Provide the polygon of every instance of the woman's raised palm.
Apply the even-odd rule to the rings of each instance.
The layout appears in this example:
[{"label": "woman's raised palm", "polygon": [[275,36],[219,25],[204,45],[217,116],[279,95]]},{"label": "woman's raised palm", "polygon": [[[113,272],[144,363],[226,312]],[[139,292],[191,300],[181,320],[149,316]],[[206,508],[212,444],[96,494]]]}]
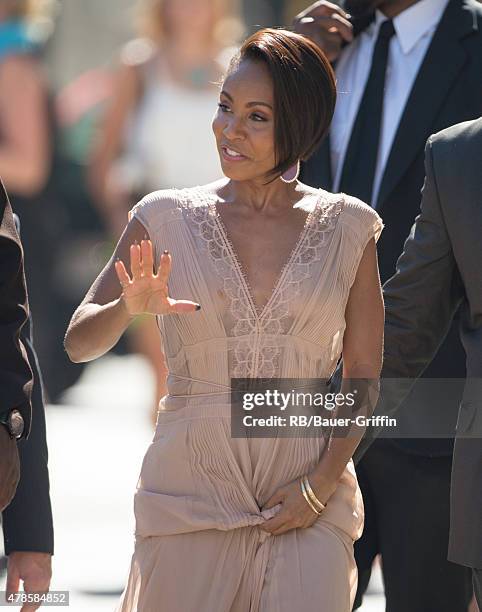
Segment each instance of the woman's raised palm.
[{"label": "woman's raised palm", "polygon": [[156,315],[191,312],[199,310],[200,306],[194,302],[186,300],[176,300],[168,296],[168,287],[167,283],[171,267],[171,257],[167,251],[162,254],[158,271],[154,273],[153,250],[151,240],[142,240],[141,245],[135,244],[131,245],[130,252],[131,275],[130,277],[122,260],[115,261],[115,267],[118,278],[123,290],[122,295],[126,308],[131,315],[146,313]]}]

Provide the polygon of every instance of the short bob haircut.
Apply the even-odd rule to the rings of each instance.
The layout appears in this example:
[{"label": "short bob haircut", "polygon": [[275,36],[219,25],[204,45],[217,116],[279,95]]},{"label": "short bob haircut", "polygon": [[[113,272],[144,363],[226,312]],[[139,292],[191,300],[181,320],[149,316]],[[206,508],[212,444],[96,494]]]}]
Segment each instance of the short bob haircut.
[{"label": "short bob haircut", "polygon": [[265,63],[272,78],[274,95],[275,168],[269,173],[273,180],[299,161],[308,159],[318,146],[327,132],[331,122],[336,102],[336,82],[333,70],[328,60],[321,50],[308,38],[287,30],[267,28],[258,31],[247,39],[231,61],[228,70],[228,74],[237,68],[241,62],[247,60]]}]

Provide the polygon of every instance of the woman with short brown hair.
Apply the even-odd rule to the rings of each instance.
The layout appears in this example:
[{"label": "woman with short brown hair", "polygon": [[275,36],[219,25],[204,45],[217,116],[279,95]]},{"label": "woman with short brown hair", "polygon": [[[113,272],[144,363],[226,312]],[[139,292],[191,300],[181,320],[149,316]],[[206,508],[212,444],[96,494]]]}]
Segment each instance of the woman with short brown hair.
[{"label": "woman with short brown hair", "polygon": [[[329,126],[335,102],[335,81],[329,62],[312,42],[290,31],[266,29],[250,36],[233,60],[223,82],[213,128],[225,178],[201,187],[157,191],[146,196],[133,208],[130,221],[113,256],[74,315],[65,343],[72,360],[85,361],[101,356],[113,346],[132,320],[142,312],[157,316],[169,371],[167,396],[162,397],[155,436],[145,456],[135,497],[136,541],[128,582],[119,611],[291,612],[295,611],[350,612],[357,584],[352,542],[360,536],[363,524],[363,506],[351,457],[362,434],[305,437],[300,429],[286,436],[273,429],[261,437],[231,435],[231,379],[261,379],[277,386],[277,379],[329,379],[343,353],[343,379],[377,380],[382,364],[383,306],[374,245],[383,227],[377,212],[353,197],[310,188],[296,180],[299,163],[313,152]],[[195,163],[185,142],[186,164]]]}]

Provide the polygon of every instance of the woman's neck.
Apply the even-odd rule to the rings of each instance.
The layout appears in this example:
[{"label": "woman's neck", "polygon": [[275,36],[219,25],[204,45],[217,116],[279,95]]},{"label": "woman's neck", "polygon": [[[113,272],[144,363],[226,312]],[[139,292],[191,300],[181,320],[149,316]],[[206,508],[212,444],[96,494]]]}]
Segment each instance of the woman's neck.
[{"label": "woman's neck", "polygon": [[217,51],[216,46],[211,37],[201,37],[189,36],[184,35],[179,37],[171,37],[163,44],[163,51],[172,57],[175,57],[179,64],[198,64],[213,58]]},{"label": "woman's neck", "polygon": [[213,48],[212,42],[191,41],[189,45],[183,45],[177,41],[170,41],[163,46],[162,53],[172,79],[189,87],[203,88],[208,87],[210,82],[214,80],[219,79],[221,75],[214,61],[218,51]]},{"label": "woman's neck", "polygon": [[280,211],[291,209],[296,202],[301,199],[303,191],[298,182],[286,184],[278,178],[268,184],[264,184],[265,180],[241,181],[228,180],[218,191],[219,195],[227,202],[240,203],[256,212],[269,212]]}]

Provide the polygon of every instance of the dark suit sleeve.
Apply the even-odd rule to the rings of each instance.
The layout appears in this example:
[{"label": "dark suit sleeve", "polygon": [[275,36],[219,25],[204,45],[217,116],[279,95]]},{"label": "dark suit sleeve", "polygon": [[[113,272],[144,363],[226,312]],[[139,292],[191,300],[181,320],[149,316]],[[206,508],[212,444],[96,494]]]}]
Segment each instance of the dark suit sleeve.
[{"label": "dark suit sleeve", "polygon": [[49,491],[48,461],[44,407],[41,378],[37,360],[32,344],[30,321],[27,317],[28,311],[22,252],[11,209],[3,186],[0,180],[1,218],[0,232],[0,411],[17,407],[21,410],[28,428],[32,418],[34,425],[28,438],[18,442],[21,470],[21,476],[14,498],[2,515],[5,550],[6,554],[16,551],[29,551],[53,553],[53,529],[51,505]]},{"label": "dark suit sleeve", "polygon": [[46,437],[45,413],[40,372],[35,352],[32,344],[30,324],[30,319],[22,330],[22,337],[34,375],[34,381],[32,397],[32,416],[33,426],[28,440],[21,440],[18,444],[21,468],[21,475],[14,499],[3,513],[3,526],[5,551],[7,555],[14,551],[33,551],[53,554],[54,542],[52,512],[49,491],[48,456]]},{"label": "dark suit sleeve", "polygon": [[32,373],[29,365],[25,348],[20,339],[20,332],[27,319],[28,313],[28,307],[23,265],[23,254],[19,238],[16,232],[11,208],[3,185],[0,180],[0,412],[5,412],[15,408],[20,409],[25,421],[24,437],[29,435],[31,416],[31,406],[30,401],[32,385]]},{"label": "dark suit sleeve", "polygon": [[[376,414],[390,415],[397,409],[413,385],[411,381],[419,377],[432,360],[448,332],[452,319],[464,296],[463,286],[453,253],[449,236],[446,230],[433,160],[433,141],[429,138],[425,151],[425,166],[426,176],[422,194],[421,211],[404,246],[404,250],[397,263],[396,274],[384,284],[385,318],[384,360],[381,379],[396,378],[409,379],[405,385],[382,384],[379,403],[376,409]],[[377,432],[371,431],[358,447],[354,458],[357,462],[369,446]]]}]

